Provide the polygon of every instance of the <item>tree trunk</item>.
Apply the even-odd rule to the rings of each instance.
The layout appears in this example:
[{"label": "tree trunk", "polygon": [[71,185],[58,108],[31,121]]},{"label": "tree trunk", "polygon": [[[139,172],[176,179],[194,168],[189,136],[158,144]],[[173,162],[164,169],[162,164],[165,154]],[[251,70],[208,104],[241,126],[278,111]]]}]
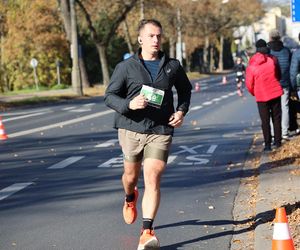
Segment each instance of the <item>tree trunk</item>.
[{"label": "tree trunk", "polygon": [[223,63],[223,55],[224,41],[224,37],[225,36],[221,35],[220,40],[220,44],[219,59],[219,66],[218,64],[219,71],[223,71],[224,68]]},{"label": "tree trunk", "polygon": [[58,0],[60,6],[62,21],[63,19],[64,28],[66,33],[67,39],[70,43],[71,41],[71,23],[70,10],[69,1],[67,0]]},{"label": "tree trunk", "polygon": [[208,54],[209,46],[209,38],[207,34],[205,37],[205,45],[203,51],[203,57],[204,69],[204,73],[208,73],[209,71],[209,66],[208,68],[209,63],[208,58],[209,60],[208,56],[209,52]]},{"label": "tree trunk", "polygon": [[214,70],[214,57],[213,56],[214,52],[214,48],[212,45],[210,48],[210,62],[209,66],[210,72],[213,72]]},{"label": "tree trunk", "polygon": [[[71,24],[70,9],[69,0],[58,0],[60,6],[61,12],[61,16],[63,20],[64,28],[66,33],[67,39],[71,45]],[[82,81],[82,85],[85,87],[89,87],[90,86],[90,82],[89,82],[87,73],[85,63],[82,56],[81,57],[82,53],[80,51],[79,64],[80,72]]]},{"label": "tree trunk", "polygon": [[86,69],[84,60],[82,56],[80,56],[79,59],[79,65],[81,78],[82,82],[82,86],[85,88],[89,87],[91,86],[89,81],[88,76]]},{"label": "tree trunk", "polygon": [[191,65],[190,61],[191,63],[190,58],[190,57],[188,54],[186,57],[186,68],[187,72],[190,72],[191,70],[190,63]]},{"label": "tree trunk", "polygon": [[97,43],[96,45],[97,49],[100,59],[101,66],[102,70],[103,84],[106,88],[108,86],[110,78],[109,76],[108,63],[106,52],[106,50],[107,46],[103,45]]},{"label": "tree trunk", "polygon": [[123,25],[124,32],[125,34],[125,38],[128,48],[130,54],[133,54],[134,52],[131,39],[128,28],[127,22],[128,21],[124,20]]},{"label": "tree trunk", "polygon": [[176,54],[175,56],[176,46],[176,41],[173,36],[170,36],[169,39],[169,55],[171,58],[175,58]]},{"label": "tree trunk", "polygon": [[72,54],[72,86],[75,93],[80,96],[83,96],[82,88],[82,84],[80,75],[79,62],[79,54],[78,56],[79,49],[78,45],[77,24],[76,13],[75,11],[74,0],[70,0],[70,7],[71,27],[71,37],[72,44],[71,48],[72,50],[71,56]]}]

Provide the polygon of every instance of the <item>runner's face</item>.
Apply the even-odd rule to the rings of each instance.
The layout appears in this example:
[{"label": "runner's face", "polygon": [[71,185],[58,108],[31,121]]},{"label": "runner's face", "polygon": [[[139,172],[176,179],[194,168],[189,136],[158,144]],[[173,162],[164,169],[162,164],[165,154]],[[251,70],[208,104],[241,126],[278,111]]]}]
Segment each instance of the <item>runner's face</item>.
[{"label": "runner's face", "polygon": [[139,38],[142,50],[145,53],[154,55],[157,54],[160,49],[161,45],[161,39],[162,33],[160,28],[150,23],[149,23],[144,26],[144,28],[140,31],[140,35]]}]

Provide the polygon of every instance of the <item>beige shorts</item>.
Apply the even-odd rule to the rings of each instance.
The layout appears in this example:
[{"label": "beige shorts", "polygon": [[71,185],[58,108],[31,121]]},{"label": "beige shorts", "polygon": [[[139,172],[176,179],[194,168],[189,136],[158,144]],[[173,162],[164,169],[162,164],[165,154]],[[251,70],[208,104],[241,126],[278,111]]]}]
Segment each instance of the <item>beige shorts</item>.
[{"label": "beige shorts", "polygon": [[172,136],[170,135],[145,134],[131,131],[124,129],[119,128],[118,131],[119,142],[122,148],[122,151],[124,155],[124,160],[131,162],[140,162],[143,158],[147,158],[158,159],[167,162],[168,157],[169,153],[169,149],[172,141]]}]

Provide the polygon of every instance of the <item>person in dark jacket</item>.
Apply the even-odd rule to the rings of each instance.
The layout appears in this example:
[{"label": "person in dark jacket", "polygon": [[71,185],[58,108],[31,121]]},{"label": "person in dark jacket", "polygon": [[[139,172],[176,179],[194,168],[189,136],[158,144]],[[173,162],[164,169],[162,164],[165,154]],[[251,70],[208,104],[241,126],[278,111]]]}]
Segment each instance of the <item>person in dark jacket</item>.
[{"label": "person in dark jacket", "polygon": [[272,30],[269,35],[270,41],[268,45],[270,49],[270,54],[277,58],[281,73],[280,83],[283,89],[284,93],[281,97],[282,120],[282,139],[288,140],[290,136],[289,135],[289,99],[291,87],[290,79],[290,75],[289,70],[290,72],[291,53],[289,49],[283,46],[280,34],[278,30]]},{"label": "person in dark jacket", "polygon": [[239,96],[243,96],[243,85],[245,81],[245,66],[241,57],[237,57],[236,62],[235,66],[234,64],[234,69],[236,76],[235,81],[236,79],[237,88],[237,92]]},{"label": "person in dark jacket", "polygon": [[[124,157],[124,171],[122,179],[125,195],[125,200],[123,208],[123,216],[126,223],[131,225],[136,220],[137,214],[136,206],[138,195],[137,185],[143,161],[144,184],[145,188],[142,203],[143,224],[138,249],[148,249],[147,247],[159,248],[159,243],[153,229],[153,222],[160,204],[160,182],[161,176],[166,167],[167,160],[174,130],[183,124],[184,117],[188,111],[190,103],[192,86],[178,60],[169,58],[166,54],[161,51],[162,27],[158,20],[150,19],[141,21],[138,30],[138,40],[140,47],[137,53],[128,59],[119,63],[113,72],[110,83],[106,90],[105,97],[106,105],[116,111],[114,126],[118,131],[119,140]],[[178,97],[176,109],[174,108],[173,87],[175,87]]]},{"label": "person in dark jacket", "polygon": [[[298,86],[297,84],[297,80],[296,82],[297,74],[300,74],[300,49],[296,49],[292,54],[292,56],[290,68],[290,77],[292,89],[292,91],[290,103],[290,132],[291,130],[293,134],[298,134],[300,133],[299,126],[297,122],[297,113],[299,110],[297,111],[297,106],[299,107],[300,103],[299,102],[299,98],[300,82]],[[298,36],[299,42],[300,40],[300,32]]]},{"label": "person in dark jacket", "polygon": [[273,55],[269,55],[269,49],[266,44],[265,40],[261,39],[256,42],[256,53],[252,56],[246,69],[246,86],[251,95],[255,96],[261,121],[264,140],[265,145],[264,150],[267,151],[271,151],[271,143],[272,139],[271,134],[270,118],[272,118],[274,129],[275,148],[281,147],[281,95],[284,93],[279,81],[280,75],[277,60]]}]

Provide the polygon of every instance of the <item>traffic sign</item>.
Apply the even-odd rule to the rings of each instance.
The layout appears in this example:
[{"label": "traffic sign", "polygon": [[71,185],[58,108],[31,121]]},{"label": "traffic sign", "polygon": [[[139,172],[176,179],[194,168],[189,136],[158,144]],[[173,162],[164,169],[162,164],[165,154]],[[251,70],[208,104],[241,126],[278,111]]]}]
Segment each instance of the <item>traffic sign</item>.
[{"label": "traffic sign", "polygon": [[36,68],[38,64],[38,63],[37,59],[33,58],[32,58],[30,62],[31,67]]},{"label": "traffic sign", "polygon": [[295,22],[300,22],[300,0],[291,0],[291,7],[292,21]]}]

